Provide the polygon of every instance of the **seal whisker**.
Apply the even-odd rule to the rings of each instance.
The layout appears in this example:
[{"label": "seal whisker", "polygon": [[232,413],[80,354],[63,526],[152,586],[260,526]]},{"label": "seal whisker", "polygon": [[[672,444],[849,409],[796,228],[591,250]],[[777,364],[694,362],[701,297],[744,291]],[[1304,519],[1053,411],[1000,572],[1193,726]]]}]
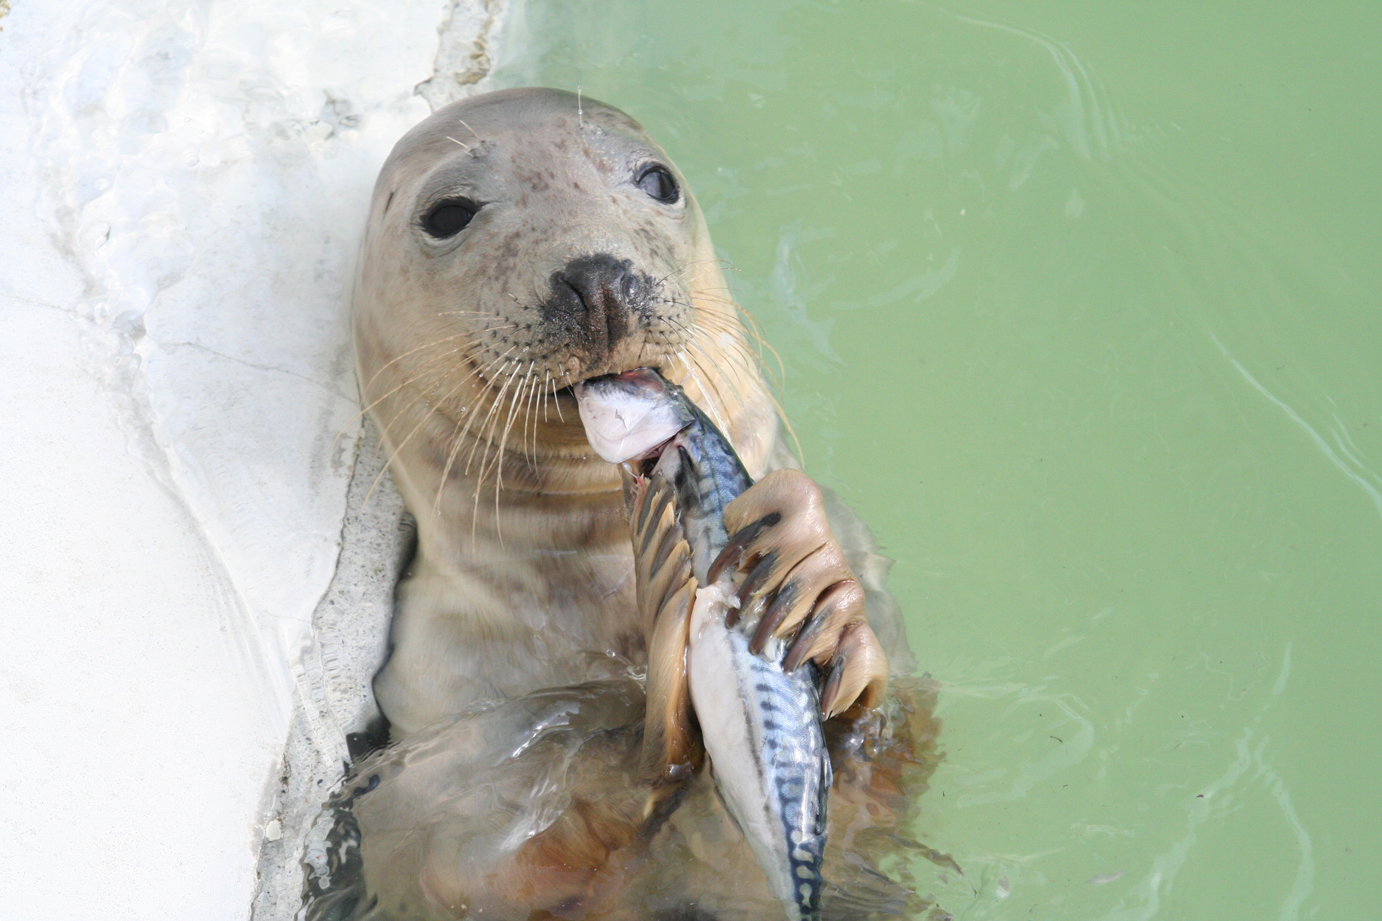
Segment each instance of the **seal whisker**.
[{"label": "seal whisker", "polygon": [[471,132],[477,140],[483,141],[483,137],[476,132],[464,119],[458,117],[457,122]]},{"label": "seal whisker", "polygon": [[[706,329],[733,334],[746,333],[753,338],[760,348],[766,348],[775,358],[780,373],[785,375],[785,367],[779,353],[759,332],[751,314],[734,300],[705,296],[700,299],[733,307],[753,325],[733,324],[725,317],[709,314],[699,318],[701,323]],[[780,377],[763,361],[761,353],[753,356],[761,370],[770,376],[776,386],[781,387]]]},{"label": "seal whisker", "polygon": [[[473,339],[441,352],[427,359],[411,370],[407,376],[397,385],[370,402],[356,417],[372,410],[385,400],[402,390],[418,382],[427,370],[437,364],[458,353],[463,353],[478,340]],[[400,415],[442,383],[444,377],[425,388],[406,404],[398,409],[384,430],[385,435],[390,431]],[[423,348],[432,348],[458,336],[436,340],[412,351],[416,352]],[[362,391],[362,396],[368,399],[368,384]]]},{"label": "seal whisker", "polygon": [[[472,379],[478,379],[502,360],[513,348],[512,346],[509,350],[493,359],[487,364],[481,365],[471,360],[471,370],[457,381],[463,385]],[[400,410],[385,430],[386,434],[400,415],[443,382],[446,378],[442,378],[422,392]],[[422,369],[433,362],[429,361],[415,371],[401,386],[407,386],[418,378]],[[451,419],[442,409],[442,405],[431,405],[430,412],[441,414],[444,418]],[[437,404],[444,404],[455,392],[454,388]],[[461,349],[457,349],[445,354],[453,354]],[[468,405],[461,408],[463,412],[468,409]]]},{"label": "seal whisker", "polygon": [[[470,473],[476,450],[483,444],[485,449],[481,459],[481,470],[484,466],[485,459],[488,455],[489,440],[493,432],[491,421],[502,401],[506,391],[517,369],[515,368],[508,375],[501,389],[492,398],[488,412],[476,431],[463,473],[467,477]],[[516,360],[510,360],[503,365],[496,377],[502,376],[510,365],[516,364]],[[487,426],[491,427],[488,434],[481,434]],[[479,488],[477,484],[477,497]]]},{"label": "seal whisker", "polygon": [[732,290],[726,286],[698,288],[696,295],[698,299],[734,307],[749,322],[745,331],[755,334],[762,333],[762,327],[757,318],[749,308],[745,307],[734,298]]},{"label": "seal whisker", "polygon": [[[416,380],[419,372],[450,355],[460,352],[480,341],[489,330],[482,330],[480,335],[475,335],[469,340],[430,358],[414,369],[413,373],[401,383],[387,391],[364,407],[337,432],[333,446],[349,427],[384,400]],[[369,390],[373,383],[387,367],[415,353],[467,335],[467,333],[460,333],[426,343],[400,355],[383,366],[371,376],[371,380],[361,386],[361,394],[366,400],[369,396]]]},{"label": "seal whisker", "polygon": [[[473,315],[494,321],[494,325],[481,324],[458,333],[433,339],[398,356],[390,362],[380,367],[372,377],[371,381],[395,362],[403,359],[414,352],[427,348],[439,342],[446,341],[453,337],[470,336],[477,342],[491,332],[512,327],[512,322],[505,322],[508,318],[489,313],[476,311]],[[439,312],[434,314],[416,317],[399,332],[405,338],[417,331],[431,320],[447,316],[449,312]]]},{"label": "seal whisker", "polygon": [[[402,415],[430,394],[445,382],[446,378],[442,377],[424,389],[420,390],[414,398],[398,409],[388,424],[382,431],[381,446]],[[456,381],[456,385],[438,402],[443,404],[447,401],[466,383],[471,379],[480,375],[504,356],[484,366],[473,365],[471,371]],[[461,349],[453,349],[431,359],[418,368],[396,388],[392,392],[402,389],[417,381],[421,374],[422,370],[439,359],[455,353]],[[434,413],[441,415],[445,418],[449,418],[436,405],[428,403],[428,411],[419,422],[419,426],[428,416]],[[407,439],[399,445],[406,443]],[[410,433],[409,438],[414,434]]]},{"label": "seal whisker", "polygon": [[[407,412],[421,401],[428,403],[430,413],[432,405],[428,398],[435,391],[446,383],[446,378],[440,376],[425,387],[414,388],[413,396],[395,410],[393,415],[381,431],[381,447],[398,421]],[[415,384],[419,384],[423,375],[421,366],[402,381],[398,387],[394,388],[394,392],[408,388]],[[454,388],[450,393],[456,392]]]},{"label": "seal whisker", "polygon": [[[455,461],[462,446],[471,423],[480,413],[469,411],[474,408],[474,404],[468,404],[461,409],[467,415],[463,423],[458,420],[452,434],[446,463],[439,481],[438,492],[434,505],[434,512],[440,513],[441,498]],[[462,383],[494,366],[509,353],[505,352],[482,368],[478,367],[465,377]],[[515,346],[507,351],[512,351]]]},{"label": "seal whisker", "polygon": [[[428,404],[427,411],[423,413],[408,435],[398,443],[373,481],[365,499],[366,504],[388,469],[406,446],[433,414],[438,414],[435,405]],[[381,448],[387,439],[388,434],[401,416],[427,396],[438,384],[434,384],[400,409],[381,434],[380,442]],[[449,399],[462,388],[471,375],[463,378],[442,398],[442,402]]]},{"label": "seal whisker", "polygon": [[532,407],[535,394],[533,369],[535,360],[524,373],[524,377],[520,384],[520,403],[522,407],[521,417],[517,420],[520,430],[520,437],[518,445],[518,451],[531,469],[534,463],[535,442],[530,440],[530,429],[533,419]]},{"label": "seal whisker", "polygon": [[[689,360],[687,367],[689,375],[696,383],[698,389],[705,400],[705,406],[718,428],[727,433],[731,431],[725,423],[719,409],[717,409],[712,400],[711,392],[705,385],[697,373],[697,369],[704,370],[692,354],[686,353]],[[720,402],[723,407],[723,397],[720,397]]]},{"label": "seal whisker", "polygon": [[379,376],[395,364],[420,351],[432,348],[441,343],[473,334],[468,333],[459,333],[437,340],[432,340],[402,353],[380,366],[370,378],[370,379],[362,384],[362,391],[367,392]]},{"label": "seal whisker", "polygon": [[530,364],[529,375],[529,395],[525,413],[525,433],[531,425],[531,440],[528,444],[528,457],[530,470],[536,472],[538,439],[538,424],[537,411],[539,407],[540,389],[537,377]]},{"label": "seal whisker", "polygon": [[692,269],[702,266],[709,265],[715,265],[723,269],[733,270],[734,266],[730,260],[719,257],[685,261],[681,266],[674,274],[682,276],[684,278],[689,278]]},{"label": "seal whisker", "polygon": [[[717,364],[711,356],[715,342],[708,336],[709,330],[698,329],[696,325],[687,323],[669,316],[666,321],[683,334],[683,347],[695,345],[699,353],[705,356],[712,366]],[[739,358],[738,368],[751,378],[753,374],[752,367],[745,364],[743,355],[730,354],[731,358]],[[732,378],[728,381],[734,388],[734,395],[737,401],[741,401],[743,396],[738,387],[737,380]],[[702,365],[700,369],[709,374],[709,370]],[[734,344],[731,339],[727,344]]]},{"label": "seal whisker", "polygon": [[558,386],[556,380],[552,380],[552,399],[557,412],[559,421],[565,423],[564,416],[561,407],[561,403],[560,399],[557,395]]},{"label": "seal whisker", "polygon": [[[691,327],[687,332],[690,345],[709,362],[714,363],[712,356],[716,343],[703,331]],[[747,377],[753,377],[754,365],[750,355],[736,348],[726,348],[726,357],[730,358],[729,367],[737,370]],[[739,376],[735,375],[728,380],[736,398],[742,400],[743,395],[739,387]],[[731,343],[721,343],[722,348]]]},{"label": "seal whisker", "polygon": [[[711,294],[703,294],[704,299],[714,302],[716,301],[735,308],[743,322],[729,331],[744,332],[753,338],[760,348],[766,348],[774,357],[778,364],[779,371],[785,375],[785,368],[781,356],[764,335],[762,326],[751,310],[739,303],[731,297],[721,297]],[[765,363],[764,370],[769,370]]]},{"label": "seal whisker", "polygon": [[[731,340],[719,344],[722,349],[731,344],[735,347],[726,350],[732,360],[736,358],[739,369],[750,379],[754,376],[753,371],[755,367],[762,367],[761,360],[739,342]],[[690,338],[688,353],[693,352],[697,355],[704,357],[707,362],[714,364],[713,351],[716,344],[707,337],[704,331],[689,327],[686,331]],[[798,438],[787,414],[771,388],[761,388],[763,392],[772,404],[775,412],[792,439],[798,459],[802,459],[802,449]],[[728,380],[735,394],[736,399],[742,400],[743,396],[739,389],[738,377]],[[697,366],[705,371],[704,367],[697,359]],[[780,385],[774,377],[774,384],[780,389]]]},{"label": "seal whisker", "polygon": [[542,405],[542,416],[544,424],[550,422],[550,411],[551,407],[556,400],[555,393],[555,381],[550,378],[550,370],[548,370],[543,384]]},{"label": "seal whisker", "polygon": [[[431,315],[435,317],[452,316],[473,316],[490,317],[494,319],[505,319],[502,317],[496,316],[493,312],[481,311],[453,310],[437,311]],[[509,324],[510,329],[513,324]]]},{"label": "seal whisker", "polygon": [[[411,383],[416,380],[416,373],[412,376],[406,377],[403,381],[363,407],[339,429],[333,439],[332,445],[333,449],[349,428],[364,416],[376,408],[379,404]],[[425,367],[432,362],[447,354],[443,352],[443,356],[435,356],[420,367]],[[362,387],[361,392],[362,401],[368,399],[368,392]]]},{"label": "seal whisker", "polygon": [[548,388],[551,382],[551,376],[550,368],[544,370],[544,378],[542,400],[542,418],[544,423],[549,422],[548,411]]},{"label": "seal whisker", "polygon": [[[509,413],[509,419],[506,423],[499,447],[499,456],[496,461],[499,474],[499,486],[502,487],[502,472],[503,456],[508,436],[512,429],[514,422],[518,421],[517,412],[519,405],[526,405],[525,392],[531,384],[532,370],[535,364],[535,360],[530,360],[528,367],[524,370],[514,394]],[[531,456],[527,454],[526,443],[527,429],[525,416],[520,429],[519,451],[531,462]]]},{"label": "seal whisker", "polygon": [[[412,376],[408,380],[415,380],[418,372],[432,364],[448,356],[461,352],[481,342],[489,331],[484,329],[477,335],[472,335],[467,339],[425,360],[411,371]],[[412,354],[429,349],[433,349],[450,342],[461,339],[467,335],[465,332],[436,339],[414,349],[394,360],[398,361]],[[362,392],[368,392],[374,381],[386,369],[382,368],[362,388]],[[397,387],[387,393],[396,392]]]},{"label": "seal whisker", "polygon": [[[518,386],[514,388],[510,394],[508,411],[496,445],[495,458],[492,467],[495,474],[495,481],[496,499],[503,486],[503,463],[507,440],[512,428],[523,387],[526,377],[521,377]],[[481,481],[488,477],[488,469],[483,467],[480,474]],[[518,375],[521,365],[514,369],[513,375]],[[498,419],[496,415],[495,426],[498,427]]]},{"label": "seal whisker", "polygon": [[[723,348],[733,354],[741,361],[741,368],[750,375],[757,369],[773,381],[773,386],[781,390],[782,380],[764,360],[762,355],[733,333],[740,331],[734,326],[720,326],[716,324],[703,324],[703,328],[696,331],[708,350],[715,348]],[[785,376],[786,372],[780,356],[770,345],[770,349],[778,360],[778,367]],[[709,332],[719,332],[720,336],[710,340]]]},{"label": "seal whisker", "polygon": [[531,419],[530,402],[532,379],[532,371],[536,361],[532,360],[525,371],[519,385],[518,394],[518,405],[523,406],[523,414],[515,420],[520,427],[520,435],[517,450],[531,466],[533,458],[529,450],[529,435],[528,430]]},{"label": "seal whisker", "polygon": [[[686,345],[688,355],[697,367],[709,381],[723,412],[728,415],[731,402],[725,399],[724,393],[720,390],[719,382],[724,382],[730,389],[735,403],[742,403],[742,394],[733,378],[728,378],[723,374],[711,370],[715,364],[708,354],[693,338]],[[700,361],[704,358],[705,362]]]},{"label": "seal whisker", "polygon": [[[495,445],[494,438],[502,413],[495,413],[503,404],[505,396],[509,391],[522,366],[521,359],[514,359],[504,365],[505,370],[514,365],[494,399],[481,429],[488,425],[488,429],[478,443],[483,442],[484,448],[477,473],[477,492],[488,475],[489,468],[488,460],[490,447]],[[503,437],[506,438],[513,414],[513,402],[519,393],[516,389],[510,396],[510,410]],[[468,458],[465,473],[469,475],[470,463],[475,451],[473,446],[471,454]],[[496,465],[502,461],[501,457],[496,454]],[[498,484],[502,488],[502,472]]]},{"label": "seal whisker", "polygon": [[[774,389],[781,390],[781,384],[773,377],[774,386],[761,389],[774,407],[774,411],[792,439],[798,460],[804,461],[804,455],[799,439],[785,410],[774,393]],[[761,358],[755,356],[744,347],[736,344],[736,348],[731,351],[731,355],[738,354],[741,360],[740,367],[747,375],[752,376],[752,369],[748,364],[749,359],[757,359],[756,366],[762,367]],[[703,341],[697,350],[709,360],[713,360],[708,352],[712,343]],[[693,338],[700,339],[701,335],[697,330],[691,330]],[[771,375],[770,369],[764,368]]]},{"label": "seal whisker", "polygon": [[[514,365],[503,385],[493,402],[485,421],[489,431],[476,444],[483,442],[484,449],[481,458],[479,472],[475,479],[474,504],[472,514],[472,540],[478,523],[478,509],[481,492],[488,473],[487,461],[495,430],[499,417],[494,411],[501,405],[508,390],[521,365],[518,360],[512,360],[504,366]],[[496,532],[502,547],[503,542],[502,521],[499,514],[499,496],[502,490],[502,469],[496,466],[497,480],[495,491],[496,507],[495,522]],[[502,465],[502,447],[496,454],[495,464]],[[474,446],[467,462],[466,473],[469,473],[470,461],[474,454]]]},{"label": "seal whisker", "polygon": [[[501,527],[500,514],[500,497],[503,487],[503,474],[504,458],[507,440],[516,416],[517,409],[532,366],[530,362],[528,371],[525,371],[522,379],[510,398],[510,406],[507,419],[496,451],[494,465],[496,482],[495,487],[495,518],[497,527]],[[486,476],[483,471],[479,479],[482,483]],[[502,529],[500,533],[502,539]]]},{"label": "seal whisker", "polygon": [[[478,523],[478,515],[479,501],[483,483],[483,476],[476,476],[471,517],[471,539],[475,540]],[[472,441],[471,449],[467,459],[467,465],[463,474],[468,476],[471,463],[474,458],[475,452],[483,443],[484,449],[481,459],[482,469],[488,455],[489,445],[487,440],[477,435]],[[495,523],[501,545],[503,541],[502,532],[502,525],[497,516]],[[491,405],[491,416],[498,403],[498,397]],[[482,430],[485,423],[481,423]],[[488,414],[485,421],[489,420]]]}]

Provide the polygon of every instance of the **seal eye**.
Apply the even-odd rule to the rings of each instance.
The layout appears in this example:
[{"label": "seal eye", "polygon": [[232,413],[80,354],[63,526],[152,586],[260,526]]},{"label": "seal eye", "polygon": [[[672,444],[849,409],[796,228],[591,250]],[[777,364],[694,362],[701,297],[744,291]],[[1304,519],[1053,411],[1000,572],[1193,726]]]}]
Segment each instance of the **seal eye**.
[{"label": "seal eye", "polygon": [[673,204],[680,198],[680,191],[675,179],[666,167],[659,165],[653,165],[642,172],[636,181],[638,187],[659,202],[666,204]]},{"label": "seal eye", "polygon": [[449,198],[436,203],[425,215],[421,222],[423,229],[431,236],[443,239],[453,237],[468,225],[481,206],[466,198]]}]

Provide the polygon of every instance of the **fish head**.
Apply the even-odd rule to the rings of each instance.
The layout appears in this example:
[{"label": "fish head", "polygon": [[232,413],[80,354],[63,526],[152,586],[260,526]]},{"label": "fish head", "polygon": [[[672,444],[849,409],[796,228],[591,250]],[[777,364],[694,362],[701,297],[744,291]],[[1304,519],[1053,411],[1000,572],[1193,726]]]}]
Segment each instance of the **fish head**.
[{"label": "fish head", "polygon": [[679,388],[668,382],[654,370],[641,368],[620,374],[603,376],[578,383],[574,387],[581,419],[591,446],[601,458],[611,463],[624,463],[654,452],[693,422],[696,416]]}]

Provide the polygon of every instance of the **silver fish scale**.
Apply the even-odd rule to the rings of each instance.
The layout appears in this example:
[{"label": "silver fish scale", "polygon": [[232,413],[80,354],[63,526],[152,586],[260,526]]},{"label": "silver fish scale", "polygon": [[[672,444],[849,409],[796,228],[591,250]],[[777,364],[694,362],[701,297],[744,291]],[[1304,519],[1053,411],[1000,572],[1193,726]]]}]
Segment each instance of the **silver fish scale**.
[{"label": "silver fish scale", "polygon": [[683,460],[677,465],[673,483],[688,541],[693,550],[693,570],[699,582],[706,585],[708,568],[714,556],[728,541],[723,521],[724,507],[753,483],[723,438],[698,411],[691,405],[702,425],[693,425],[680,435],[684,442],[674,448]]},{"label": "silver fish scale", "polygon": [[[820,732],[818,695],[809,663],[796,673],[784,675],[779,667],[757,656],[749,656],[752,686],[760,713],[765,757],[761,763],[776,797],[779,819],[791,845],[788,854],[791,878],[796,882],[794,896],[802,918],[818,917],[821,895],[821,868],[826,831],[823,795],[831,785],[830,759],[818,757],[825,746]],[[747,653],[748,638],[740,631],[732,631]]]}]

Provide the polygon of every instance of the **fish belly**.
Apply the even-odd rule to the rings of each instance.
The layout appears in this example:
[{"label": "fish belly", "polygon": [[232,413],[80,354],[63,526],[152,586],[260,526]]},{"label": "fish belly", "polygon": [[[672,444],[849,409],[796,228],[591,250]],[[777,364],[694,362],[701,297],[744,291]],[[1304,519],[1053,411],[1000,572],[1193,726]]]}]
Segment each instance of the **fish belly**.
[{"label": "fish belly", "polygon": [[[790,676],[777,665],[749,652],[747,635],[724,625],[733,587],[724,583],[699,589],[692,616],[688,675],[691,695],[718,788],[729,811],[741,827],[773,889],[793,920],[818,917],[822,881],[820,870],[825,837],[825,798],[830,786],[830,767],[820,726],[817,695],[807,667]],[[780,658],[781,648],[767,650],[772,658]]]}]

